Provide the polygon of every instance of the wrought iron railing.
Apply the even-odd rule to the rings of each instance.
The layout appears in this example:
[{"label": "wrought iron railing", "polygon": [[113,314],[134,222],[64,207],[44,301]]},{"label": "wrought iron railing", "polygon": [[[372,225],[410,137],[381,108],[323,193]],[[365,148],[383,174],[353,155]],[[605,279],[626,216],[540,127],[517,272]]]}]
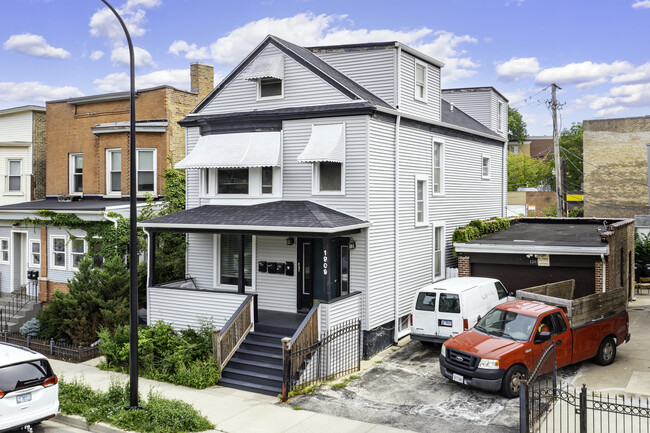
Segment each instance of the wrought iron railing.
[{"label": "wrought iron railing", "polygon": [[38,281],[33,280],[25,284],[19,289],[11,293],[9,299],[2,305],[0,305],[0,326],[4,332],[8,332],[8,322],[12,320],[14,316],[24,308],[29,302],[38,300],[39,292]]},{"label": "wrought iron railing", "polygon": [[221,330],[213,330],[213,355],[220,369],[222,370],[237,350],[248,334],[254,326],[254,295],[248,295],[242,303]]},{"label": "wrought iron railing", "polygon": [[14,333],[2,332],[0,335],[0,341],[25,347],[45,355],[51,358],[62,360],[67,362],[80,363],[100,356],[98,341],[90,346],[77,346],[60,342],[57,342],[53,339],[47,340],[29,336],[24,336],[19,333]]}]

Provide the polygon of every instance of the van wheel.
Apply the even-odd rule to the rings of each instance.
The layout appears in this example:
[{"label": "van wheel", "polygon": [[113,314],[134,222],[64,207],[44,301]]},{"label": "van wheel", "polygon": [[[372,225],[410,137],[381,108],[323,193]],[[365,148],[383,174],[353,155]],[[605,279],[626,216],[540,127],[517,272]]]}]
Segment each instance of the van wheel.
[{"label": "van wheel", "polygon": [[502,387],[501,391],[504,396],[508,398],[514,398],[519,397],[521,382],[525,377],[527,373],[526,368],[521,365],[514,365],[508,369],[504,376],[502,383]]},{"label": "van wheel", "polygon": [[607,336],[601,343],[598,350],[597,354],[595,358],[595,362],[600,365],[604,366],[612,364],[615,358],[616,354],[616,344],[614,340],[611,336]]}]

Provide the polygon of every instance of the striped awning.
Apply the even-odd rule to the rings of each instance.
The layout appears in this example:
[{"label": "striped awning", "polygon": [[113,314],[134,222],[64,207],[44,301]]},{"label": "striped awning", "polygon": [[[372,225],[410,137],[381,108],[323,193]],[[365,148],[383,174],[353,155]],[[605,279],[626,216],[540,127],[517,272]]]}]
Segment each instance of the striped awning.
[{"label": "striped awning", "polygon": [[243,79],[252,81],[264,78],[274,78],[282,80],[284,79],[284,58],[281,54],[276,56],[265,56],[256,58],[253,62],[242,75]]},{"label": "striped awning", "polygon": [[175,168],[190,169],[215,168],[275,167],[280,166],[281,156],[281,132],[256,132],[252,133],[241,133],[210,135],[201,136],[194,148],[186,158],[176,164]]},{"label": "striped awning", "polygon": [[296,160],[303,162],[309,163],[314,162],[330,162],[343,163],[345,158],[345,130],[343,122],[337,124],[313,125],[312,132],[306,147]]}]

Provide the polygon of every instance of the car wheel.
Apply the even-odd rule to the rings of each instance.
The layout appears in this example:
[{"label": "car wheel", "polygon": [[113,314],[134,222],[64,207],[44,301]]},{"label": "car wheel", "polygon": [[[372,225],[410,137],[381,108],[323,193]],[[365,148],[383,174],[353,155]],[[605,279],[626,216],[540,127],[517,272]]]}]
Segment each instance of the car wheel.
[{"label": "car wheel", "polygon": [[527,373],[526,368],[521,365],[515,365],[508,369],[504,376],[502,384],[502,393],[505,397],[509,398],[513,398],[518,397],[520,392],[521,382],[525,377]]},{"label": "car wheel", "polygon": [[603,366],[610,365],[614,361],[616,354],[616,344],[614,339],[610,335],[601,342],[595,360],[596,363]]}]

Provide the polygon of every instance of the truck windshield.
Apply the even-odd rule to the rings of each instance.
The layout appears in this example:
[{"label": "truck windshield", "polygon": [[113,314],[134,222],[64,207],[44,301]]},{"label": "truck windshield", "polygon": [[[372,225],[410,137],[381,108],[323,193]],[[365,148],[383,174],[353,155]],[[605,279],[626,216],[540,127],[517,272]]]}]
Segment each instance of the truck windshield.
[{"label": "truck windshield", "polygon": [[529,340],[536,321],[536,317],[516,313],[495,308],[485,315],[474,327],[474,329],[492,336],[500,337],[510,339],[517,341],[527,341]]}]

